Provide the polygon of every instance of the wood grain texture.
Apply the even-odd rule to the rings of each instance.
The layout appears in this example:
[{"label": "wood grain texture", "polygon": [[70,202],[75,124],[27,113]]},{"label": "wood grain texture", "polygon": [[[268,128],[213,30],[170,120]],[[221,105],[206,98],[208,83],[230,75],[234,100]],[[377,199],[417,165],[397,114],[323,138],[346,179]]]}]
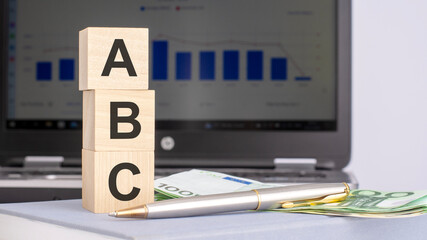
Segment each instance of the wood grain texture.
[{"label": "wood grain texture", "polygon": [[[148,89],[149,69],[148,65],[149,57],[149,37],[147,28],[97,28],[91,27],[80,31],[79,36],[79,90],[108,89]],[[113,68],[108,76],[101,76],[111,50],[115,39],[123,39],[127,50],[136,72],[136,76],[130,76],[126,68]],[[123,61],[120,50],[116,57],[116,61]]]},{"label": "wood grain texture", "polygon": [[[95,213],[106,213],[127,208],[134,207],[154,201],[154,152],[96,152],[82,149],[82,176],[83,180],[82,191],[82,203],[84,208]],[[140,173],[133,175],[132,172],[126,169],[121,170],[117,176],[117,188],[121,194],[129,194],[134,187],[140,189],[139,194],[133,200],[127,201],[119,200],[113,196],[109,187],[109,176],[112,169],[120,163],[130,163],[138,167]]]},{"label": "wood grain texture", "polygon": [[[155,112],[154,108],[155,94],[153,90],[92,90],[83,92],[83,148],[95,151],[154,151],[155,145],[154,137],[155,125]],[[131,102],[136,104],[139,109],[139,115],[135,118],[141,124],[141,130],[138,136],[134,138],[124,139],[111,139],[111,123],[110,102]],[[118,132],[131,132],[133,129],[133,125],[129,123],[118,123]],[[130,116],[131,110],[127,108],[123,108],[118,111],[118,116]]]}]

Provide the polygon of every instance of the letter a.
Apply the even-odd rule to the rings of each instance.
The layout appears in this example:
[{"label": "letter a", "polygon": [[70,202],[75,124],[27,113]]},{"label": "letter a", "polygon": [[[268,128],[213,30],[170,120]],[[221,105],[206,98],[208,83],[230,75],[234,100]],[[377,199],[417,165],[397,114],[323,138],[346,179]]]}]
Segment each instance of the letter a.
[{"label": "letter a", "polygon": [[[126,68],[128,72],[129,76],[137,76],[136,72],[133,65],[123,39],[115,39],[106,63],[103,70],[102,75],[103,76],[109,76],[112,68]],[[119,62],[116,62],[115,59],[119,50],[120,50],[123,61]]]}]

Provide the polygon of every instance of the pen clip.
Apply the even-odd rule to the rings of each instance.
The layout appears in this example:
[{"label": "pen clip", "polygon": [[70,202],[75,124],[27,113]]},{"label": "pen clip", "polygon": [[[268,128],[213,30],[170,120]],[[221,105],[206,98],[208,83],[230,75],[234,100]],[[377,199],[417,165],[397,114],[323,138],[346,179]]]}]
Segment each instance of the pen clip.
[{"label": "pen clip", "polygon": [[312,206],[320,204],[331,203],[338,202],[342,201],[346,199],[350,192],[350,190],[349,186],[345,183],[344,184],[346,188],[343,193],[339,193],[333,194],[318,198],[311,199],[307,199],[299,201],[292,202],[288,201],[284,202],[280,202],[282,208],[290,208],[308,206]]}]

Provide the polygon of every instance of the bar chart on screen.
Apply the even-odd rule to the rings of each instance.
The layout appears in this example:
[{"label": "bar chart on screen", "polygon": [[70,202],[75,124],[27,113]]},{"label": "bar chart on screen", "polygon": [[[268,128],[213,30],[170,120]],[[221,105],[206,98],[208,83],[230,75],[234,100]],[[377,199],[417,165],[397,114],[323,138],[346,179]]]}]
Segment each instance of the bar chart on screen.
[{"label": "bar chart on screen", "polygon": [[[152,42],[152,81],[166,81],[170,79],[181,80],[186,80],[197,79],[203,81],[215,80],[236,81],[243,79],[250,81],[261,81],[265,80],[280,81],[285,81],[289,79],[297,81],[309,81],[313,78],[306,73],[286,48],[283,43],[279,41],[261,42],[242,40],[233,40],[233,39],[213,41],[198,41],[193,38],[185,39],[163,34],[159,34]],[[319,48],[320,44],[302,44],[299,42],[296,44],[291,44],[287,47],[311,49],[312,55],[316,54],[315,47]],[[292,68],[295,76],[291,77],[288,76],[288,67]],[[316,59],[317,56],[303,56],[304,62],[309,58]],[[172,47],[182,45],[184,50],[179,50]],[[309,72],[313,71],[312,67],[306,67]],[[243,72],[240,66],[243,66]],[[320,70],[320,67],[315,68]]]},{"label": "bar chart on screen", "polygon": [[[228,36],[212,33],[207,37],[200,34],[172,34],[160,33],[152,35],[151,44],[151,67],[150,72],[151,86],[158,91],[159,98],[158,117],[163,118],[172,113],[183,118],[196,112],[201,116],[213,117],[216,111],[228,112],[228,117],[236,115],[234,109],[243,109],[249,113],[251,108],[263,109],[268,103],[259,101],[255,99],[269,99],[271,104],[266,108],[287,109],[296,109],[303,104],[292,99],[299,99],[304,95],[319,96],[319,89],[326,83],[322,80],[329,78],[322,71],[325,66],[323,59],[322,32],[276,32],[270,31],[261,36],[254,37],[247,33],[235,34]],[[185,97],[182,105],[178,106],[176,102],[164,100],[169,96],[178,94]],[[224,101],[220,99],[232,99],[234,95],[241,97],[232,102]],[[277,116],[281,114],[278,110],[274,110]],[[285,102],[283,96],[287,96]],[[183,111],[185,105],[187,110]]]},{"label": "bar chart on screen", "polygon": [[[78,63],[78,49],[74,41],[73,35],[67,34],[58,34],[42,32],[40,33],[31,33],[27,32],[22,34],[21,38],[21,50],[18,56],[20,63],[16,70],[16,76],[19,80],[14,83],[18,99],[19,108],[17,108],[16,115],[25,118],[26,115],[37,116],[41,119],[54,118],[58,116],[70,119],[79,119],[81,115],[81,95],[75,91],[78,85],[77,79]],[[38,94],[23,94],[23,92],[33,92]],[[57,39],[54,41],[49,39]]]},{"label": "bar chart on screen", "polygon": [[[81,97],[77,90],[77,31],[87,26],[108,27],[144,27],[150,30],[149,67],[150,89],[156,90],[156,119],[161,120],[238,120],[243,119],[266,120],[330,120],[335,118],[336,69],[335,28],[329,23],[336,20],[327,12],[334,7],[334,0],[322,2],[315,0],[252,1],[239,0],[231,1],[224,0],[148,1],[129,0],[126,4],[111,0],[106,0],[105,4],[83,1],[64,2],[60,6],[65,9],[60,15],[55,11],[48,11],[52,15],[31,20],[37,28],[25,26],[17,22],[14,26],[19,44],[10,47],[16,48],[10,58],[16,66],[11,64],[10,73],[16,76],[10,81],[11,95],[11,108],[16,109],[13,114],[19,119],[37,115],[50,118],[81,118]],[[31,13],[31,9],[41,9],[50,7],[48,3],[34,3],[30,1],[18,16],[26,16]],[[77,11],[80,17],[75,17]]]},{"label": "bar chart on screen", "polygon": [[[71,81],[75,80],[75,59],[67,58],[60,58],[57,65],[58,67],[58,79],[61,81]],[[36,62],[36,80],[39,81],[51,81],[53,77],[52,74],[52,65],[55,63],[48,61],[38,61],[40,62]]]}]

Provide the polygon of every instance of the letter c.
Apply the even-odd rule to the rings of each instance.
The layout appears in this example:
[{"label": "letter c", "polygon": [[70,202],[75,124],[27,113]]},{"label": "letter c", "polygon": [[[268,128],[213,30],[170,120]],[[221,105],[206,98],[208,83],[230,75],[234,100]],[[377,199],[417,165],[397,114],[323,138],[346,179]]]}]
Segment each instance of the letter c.
[{"label": "letter c", "polygon": [[125,162],[126,163],[121,163],[115,166],[111,171],[109,177],[109,189],[112,195],[117,199],[123,201],[129,201],[135,199],[138,195],[140,191],[140,188],[133,187],[132,191],[128,194],[123,194],[118,191],[117,184],[117,176],[120,171],[124,169],[127,169],[131,171],[133,175],[141,174],[137,166],[131,163]]}]

